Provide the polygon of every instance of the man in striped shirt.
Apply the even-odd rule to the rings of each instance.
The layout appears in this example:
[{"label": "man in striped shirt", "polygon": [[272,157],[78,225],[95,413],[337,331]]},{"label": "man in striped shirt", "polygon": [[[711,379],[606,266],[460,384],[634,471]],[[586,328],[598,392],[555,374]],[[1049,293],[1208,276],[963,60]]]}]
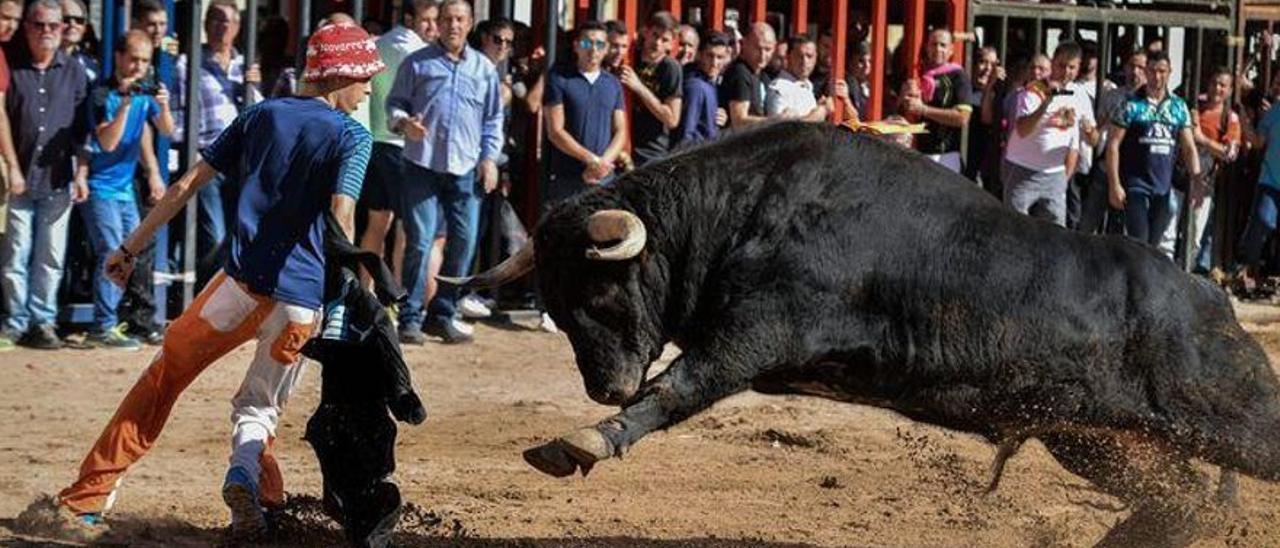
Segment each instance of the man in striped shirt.
[{"label": "man in striped shirt", "polygon": [[232,534],[250,535],[266,529],[262,508],[282,503],[283,481],[270,449],[281,412],[302,370],[301,347],[314,333],[324,296],[325,264],[323,250],[327,215],[333,214],[349,240],[354,236],[354,211],[372,146],[372,135],[350,116],[369,93],[369,79],[384,67],[368,34],[353,24],[335,24],[318,29],[310,40],[301,96],[269,100],[244,111],[202,154],[203,159],[170,187],[160,202],[106,262],[106,275],[119,285],[126,280],[142,247],[198,192],[218,174],[241,190],[227,263],[167,332],[160,352],[132,388],[81,465],[78,480],[60,493],[57,500],[67,536],[93,537],[125,471],[155,443],[179,394],[210,364],[252,338],[258,345],[242,386],[233,399],[232,454],[222,493],[232,513]]}]

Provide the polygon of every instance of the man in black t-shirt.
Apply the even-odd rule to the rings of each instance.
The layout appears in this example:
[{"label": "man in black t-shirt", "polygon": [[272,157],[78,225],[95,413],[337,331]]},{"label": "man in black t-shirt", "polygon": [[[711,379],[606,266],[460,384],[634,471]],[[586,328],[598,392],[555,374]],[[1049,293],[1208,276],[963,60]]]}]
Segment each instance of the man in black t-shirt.
[{"label": "man in black t-shirt", "polygon": [[972,83],[963,68],[950,62],[953,50],[953,38],[950,30],[938,29],[930,33],[924,52],[924,72],[921,77],[921,87],[924,100],[911,100],[904,104],[903,111],[924,121],[928,133],[916,137],[916,149],[955,172],[960,172],[962,165],[960,154],[962,128],[967,125],[972,111],[971,101]]},{"label": "man in black t-shirt", "polygon": [[740,128],[765,120],[765,100],[768,84],[767,78],[762,71],[768,64],[777,45],[776,36],[772,28],[766,23],[760,22],[752,25],[741,43],[741,51],[738,58],[726,69],[719,88],[720,106],[728,111],[729,127]]},{"label": "man in black t-shirt", "polygon": [[650,17],[643,32],[643,48],[640,61],[635,68],[623,66],[619,78],[621,82],[633,95],[631,111],[633,156],[637,168],[666,156],[671,148],[670,132],[679,125],[682,102],[683,74],[682,67],[667,55],[672,48],[678,24],[670,12],[658,11]]}]

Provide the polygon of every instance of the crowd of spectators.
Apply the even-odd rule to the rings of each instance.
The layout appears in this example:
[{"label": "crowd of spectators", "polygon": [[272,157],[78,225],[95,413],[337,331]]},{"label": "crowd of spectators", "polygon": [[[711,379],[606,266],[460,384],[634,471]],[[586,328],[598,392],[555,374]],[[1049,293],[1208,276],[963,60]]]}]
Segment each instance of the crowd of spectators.
[{"label": "crowd of spectators", "polygon": [[[411,295],[397,315],[401,342],[420,345],[432,336],[451,343],[471,341],[475,331],[464,319],[492,315],[494,300],[435,283],[436,275],[461,276],[474,267],[482,238],[493,238],[491,200],[526,194],[542,171],[524,160],[531,149],[547,157],[537,200],[545,207],[678,151],[769,120],[866,120],[872,101],[872,46],[856,39],[846,54],[845,79],[833,79],[831,35],[793,34],[780,41],[778,31],[762,21],[717,31],[682,24],[668,12],[651,13],[635,37],[618,21],[582,21],[563,34],[553,67],[525,24],[500,18],[476,22],[468,1],[409,0],[394,23],[367,20],[387,70],[373,78],[371,100],[352,116],[371,130],[375,142],[362,194],[359,245],[384,256]],[[165,191],[190,123],[199,148],[208,147],[250,103],[295,93],[298,76],[286,47],[287,22],[276,16],[262,19],[258,60],[240,53],[241,14],[234,0],[212,0],[205,9],[201,63],[190,67],[170,32],[166,10],[155,0],[134,0],[130,27],[109,52],[99,52],[82,0],[0,0],[1,88],[0,155],[6,185],[0,275],[5,311],[0,347],[61,348],[69,344],[129,349],[163,340],[163,322],[156,320],[152,271],[175,271],[176,243],[161,234],[123,291],[104,279],[102,262]],[[970,68],[952,62],[958,43],[950,31],[938,28],[925,36],[915,70],[892,70],[883,103],[888,123],[922,124],[925,132],[887,137],[970,180],[1015,211],[1089,233],[1122,233],[1175,257],[1191,257],[1201,274],[1219,268],[1213,246],[1238,244],[1235,276],[1247,291],[1257,287],[1266,250],[1280,213],[1280,116],[1267,93],[1227,70],[1210,70],[1197,98],[1169,86],[1173,66],[1158,42],[1128,53],[1116,74],[1100,75],[1097,45],[1085,40],[1060,42],[1050,56],[1036,51],[1006,65],[993,47],[976,48]],[[223,266],[228,232],[236,229],[237,190],[216,180],[198,193],[196,284],[205,284]],[[1254,157],[1258,184],[1250,221],[1240,237],[1213,229],[1215,183],[1233,162]],[[77,283],[92,299],[93,317],[83,338],[67,338],[68,326],[59,327],[59,287]],[[316,25],[353,22],[347,14],[333,13]],[[82,274],[63,278],[79,249]],[[199,119],[186,120],[186,101],[199,103]],[[196,89],[186,89],[188,70],[198,70]],[[102,74],[104,55],[111,55],[111,74]]]}]

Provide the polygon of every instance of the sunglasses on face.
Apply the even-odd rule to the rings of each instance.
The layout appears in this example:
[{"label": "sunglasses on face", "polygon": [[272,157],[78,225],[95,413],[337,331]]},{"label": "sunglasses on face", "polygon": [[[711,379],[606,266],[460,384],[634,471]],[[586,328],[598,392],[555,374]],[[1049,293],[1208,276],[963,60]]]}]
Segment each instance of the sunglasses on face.
[{"label": "sunglasses on face", "polygon": [[63,23],[68,24],[85,25],[86,21],[86,18],[82,16],[63,16]]},{"label": "sunglasses on face", "polygon": [[506,38],[498,36],[490,36],[490,40],[494,43],[498,45],[505,46],[510,46],[513,42],[513,38]]},{"label": "sunglasses on face", "polygon": [[601,40],[596,40],[582,39],[578,42],[579,48],[586,49],[605,50],[608,46],[608,42]]},{"label": "sunglasses on face", "polygon": [[28,21],[27,24],[32,28],[36,30],[47,31],[56,31],[62,29],[63,23],[59,22],[50,22]]}]

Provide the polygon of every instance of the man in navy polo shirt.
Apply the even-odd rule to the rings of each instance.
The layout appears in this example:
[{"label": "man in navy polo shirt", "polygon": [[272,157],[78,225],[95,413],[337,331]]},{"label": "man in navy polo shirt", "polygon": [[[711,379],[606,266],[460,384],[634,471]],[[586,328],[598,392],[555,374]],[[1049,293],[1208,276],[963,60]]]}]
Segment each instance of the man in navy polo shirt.
[{"label": "man in navy polo shirt", "polygon": [[549,138],[552,144],[550,183],[544,195],[544,203],[551,204],[567,198],[596,184],[607,184],[618,156],[626,144],[626,121],[621,84],[616,77],[601,68],[608,47],[606,27],[602,23],[591,21],[578,26],[573,44],[577,61],[575,67],[564,66],[553,70],[549,75],[544,96],[544,102]]}]

